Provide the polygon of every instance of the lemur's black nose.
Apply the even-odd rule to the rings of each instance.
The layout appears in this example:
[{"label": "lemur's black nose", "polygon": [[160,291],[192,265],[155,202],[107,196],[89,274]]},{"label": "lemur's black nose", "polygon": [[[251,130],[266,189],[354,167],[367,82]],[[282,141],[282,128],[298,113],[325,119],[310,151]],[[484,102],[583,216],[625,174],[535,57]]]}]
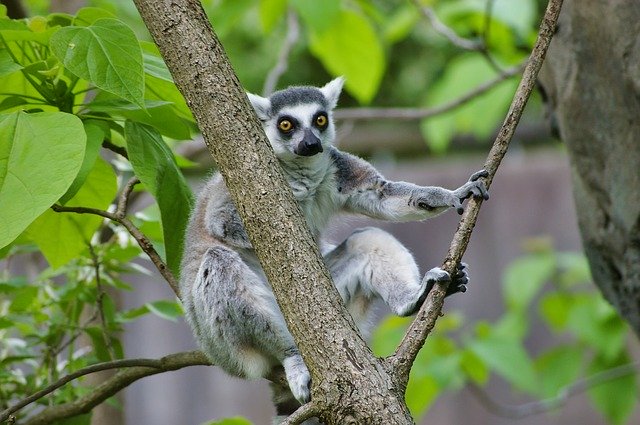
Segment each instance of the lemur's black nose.
[{"label": "lemur's black nose", "polygon": [[296,154],[303,156],[312,156],[323,151],[322,145],[320,139],[314,135],[310,129],[305,129],[304,136],[302,140],[297,147]]}]

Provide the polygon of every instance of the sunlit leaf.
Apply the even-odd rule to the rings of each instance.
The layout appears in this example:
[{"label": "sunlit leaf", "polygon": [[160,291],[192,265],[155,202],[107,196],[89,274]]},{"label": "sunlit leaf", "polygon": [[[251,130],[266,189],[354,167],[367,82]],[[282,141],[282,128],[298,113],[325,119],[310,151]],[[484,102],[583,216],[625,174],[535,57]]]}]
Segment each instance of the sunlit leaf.
[{"label": "sunlit leaf", "polygon": [[53,204],[69,187],[80,169],[84,155],[86,136],[81,122],[76,116],[60,112],[46,112],[30,114],[18,112],[6,115],[0,115],[0,156],[0,232],[0,247],[7,245],[14,239],[37,217]]},{"label": "sunlit leaf", "polygon": [[260,11],[260,20],[262,28],[265,33],[270,33],[278,22],[287,14],[287,0],[260,0],[259,13]]},{"label": "sunlit leaf", "polygon": [[[94,215],[69,213],[58,213],[47,209],[27,230],[29,236],[38,246],[51,266],[55,269],[78,257],[86,249],[91,238],[102,222],[102,218]],[[116,177],[112,167],[99,157],[78,192],[65,205],[72,207],[77,206],[101,209],[103,210],[107,208],[115,196],[117,189]]]},{"label": "sunlit leaf", "polygon": [[127,25],[116,19],[99,19],[89,26],[85,27],[73,26],[62,28],[51,38],[51,49],[54,54],[71,73],[92,83],[97,87],[121,97],[142,107],[144,100],[144,79],[141,49],[134,33]]},{"label": "sunlit leaf", "polygon": [[363,16],[353,11],[343,10],[330,28],[322,32],[314,31],[310,33],[310,48],[312,52],[334,76],[344,75],[346,79],[345,87],[360,103],[369,103],[377,93],[385,68],[385,60],[383,48],[370,22]]}]

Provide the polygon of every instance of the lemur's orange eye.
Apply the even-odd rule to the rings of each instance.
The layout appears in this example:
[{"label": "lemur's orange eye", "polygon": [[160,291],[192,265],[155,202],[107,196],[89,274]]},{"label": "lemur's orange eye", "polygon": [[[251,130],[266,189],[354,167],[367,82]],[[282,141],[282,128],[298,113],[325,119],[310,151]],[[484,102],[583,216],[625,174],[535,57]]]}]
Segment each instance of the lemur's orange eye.
[{"label": "lemur's orange eye", "polygon": [[282,131],[286,132],[290,131],[293,127],[293,125],[291,122],[291,121],[285,119],[281,121],[280,121],[278,125],[279,129]]},{"label": "lemur's orange eye", "polygon": [[316,125],[320,126],[318,127],[323,127],[327,125],[328,121],[327,116],[325,115],[319,115],[316,119]]}]

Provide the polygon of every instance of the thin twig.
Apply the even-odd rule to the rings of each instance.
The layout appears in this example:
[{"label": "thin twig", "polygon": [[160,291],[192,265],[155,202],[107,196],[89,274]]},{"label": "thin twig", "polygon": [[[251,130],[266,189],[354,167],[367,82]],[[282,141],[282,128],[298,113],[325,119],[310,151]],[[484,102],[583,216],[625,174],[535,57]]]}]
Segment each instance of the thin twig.
[{"label": "thin twig", "polygon": [[383,119],[406,120],[416,120],[428,118],[448,112],[474,99],[490,90],[505,80],[519,74],[523,69],[526,63],[522,63],[506,70],[495,78],[484,83],[458,98],[435,107],[429,108],[344,108],[336,110],[333,115],[338,120],[376,120]]},{"label": "thin twig", "polygon": [[420,0],[414,0],[414,3],[424,17],[428,19],[431,25],[436,32],[449,40],[454,45],[462,49],[472,51],[481,51],[484,45],[479,41],[471,40],[461,37],[453,30],[440,21],[432,7],[421,4]]},{"label": "thin twig", "polygon": [[135,186],[140,183],[139,177],[134,176],[128,181],[123,189],[121,194],[118,200],[117,208],[115,214],[120,217],[125,217],[128,204],[130,196]]},{"label": "thin twig", "polygon": [[468,387],[471,392],[481,403],[489,411],[495,415],[512,419],[518,419],[554,410],[564,405],[570,397],[586,391],[601,384],[633,374],[638,373],[638,368],[640,362],[637,362],[615,367],[595,374],[577,381],[560,389],[555,397],[545,399],[518,405],[507,405],[494,400],[479,386],[472,384]]},{"label": "thin twig", "polygon": [[[80,377],[96,372],[113,369],[132,368],[131,371],[120,372],[96,388],[90,393],[72,402],[47,408],[28,420],[25,424],[46,423],[51,423],[57,420],[76,415],[88,411],[93,407],[130,384],[134,381],[149,375],[170,371],[193,365],[211,365],[210,361],[201,352],[194,351],[173,354],[157,359],[132,359],[118,360],[95,364],[78,370],[65,376],[43,389],[20,401],[0,413],[0,422],[7,420],[16,412],[66,384]],[[65,416],[60,415],[63,411]]]},{"label": "thin twig", "polygon": [[143,251],[147,254],[160,273],[168,283],[175,294],[179,297],[179,286],[176,279],[159,255],[148,238],[126,217],[120,217],[113,213],[99,209],[84,207],[71,207],[54,205],[50,208],[57,212],[70,212],[80,214],[91,214],[100,216],[109,219],[122,225],[134,238]]},{"label": "thin twig", "polygon": [[279,54],[276,65],[270,70],[265,80],[263,88],[263,96],[267,97],[274,91],[281,76],[285,73],[288,68],[289,62],[289,57],[295,45],[299,39],[300,33],[300,28],[298,19],[296,14],[293,10],[289,10],[287,17],[287,33]]},{"label": "thin twig", "polygon": [[100,320],[100,324],[102,328],[102,338],[111,359],[116,358],[113,346],[113,339],[107,329],[107,324],[104,312],[104,303],[103,303],[105,294],[101,279],[100,268],[100,262],[98,257],[92,244],[89,242],[89,250],[92,260],[95,276],[97,294],[96,303],[96,311],[93,315],[97,314]]},{"label": "thin twig", "polygon": [[310,402],[303,405],[294,412],[283,421],[282,420],[281,425],[296,425],[300,424],[306,420],[315,416],[321,411],[318,406],[312,402]]},{"label": "thin twig", "polygon": [[[562,3],[562,0],[550,0],[540,26],[539,34],[510,107],[508,114],[498,134],[483,168],[489,173],[484,182],[489,187],[500,163],[506,153],[510,141],[514,133],[528,99],[535,85],[537,75],[540,69],[555,30]],[[447,285],[436,285],[430,293],[414,320],[409,327],[396,351],[388,360],[391,364],[400,385],[406,386],[412,364],[439,316],[443,305]],[[470,199],[449,249],[443,267],[450,274],[454,272],[456,265],[460,262],[468,244],[472,231],[475,225],[482,201],[478,199]]]},{"label": "thin twig", "polygon": [[125,148],[114,144],[110,141],[109,140],[105,140],[101,143],[103,147],[112,151],[118,154],[127,159],[128,159],[128,154]]}]

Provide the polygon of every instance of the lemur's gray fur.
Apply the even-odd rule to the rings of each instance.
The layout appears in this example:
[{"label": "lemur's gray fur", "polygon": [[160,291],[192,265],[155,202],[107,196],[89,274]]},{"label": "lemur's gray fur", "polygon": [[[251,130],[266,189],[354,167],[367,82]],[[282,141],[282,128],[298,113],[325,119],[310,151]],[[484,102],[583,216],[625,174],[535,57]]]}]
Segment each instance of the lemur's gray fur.
[{"label": "lemur's gray fur", "polygon": [[[204,351],[214,363],[233,375],[250,378],[265,377],[273,368],[283,366],[291,393],[302,404],[310,399],[310,375],[287,327],[222,178],[217,173],[207,183],[200,194],[187,229],[180,284],[186,317]],[[388,181],[367,162],[331,146],[336,134],[332,114],[342,89],[343,79],[338,78],[321,87],[292,87],[275,93],[268,99],[249,93],[249,98],[258,115],[311,230],[318,241],[331,216],[341,211],[366,215],[374,218],[395,221],[423,220],[437,215],[452,207],[462,213],[462,201],[471,196],[489,198],[486,188],[478,178],[487,174],[482,171],[473,174],[467,183],[453,191],[438,187],[424,187],[409,183]],[[371,303],[380,298],[399,316],[411,315],[418,309],[435,281],[451,280],[449,274],[439,268],[432,269],[421,279],[418,268],[410,252],[390,234],[377,228],[358,229],[338,246],[322,246],[323,255],[338,290],[357,323],[364,328]],[[462,264],[449,286],[448,294],[466,291],[467,273]],[[279,414],[284,414],[284,405],[291,402],[291,395],[275,394]]]}]

